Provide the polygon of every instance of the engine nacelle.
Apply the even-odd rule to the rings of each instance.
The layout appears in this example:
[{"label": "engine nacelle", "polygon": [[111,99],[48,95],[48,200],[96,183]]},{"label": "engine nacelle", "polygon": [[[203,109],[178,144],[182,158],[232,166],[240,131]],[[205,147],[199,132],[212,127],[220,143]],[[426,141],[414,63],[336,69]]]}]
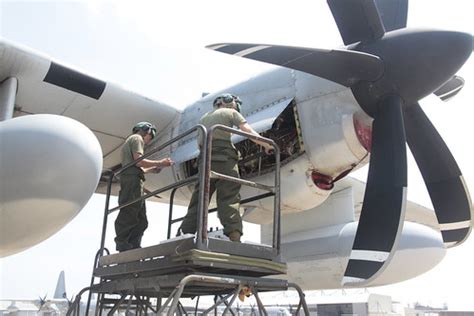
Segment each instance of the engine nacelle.
[{"label": "engine nacelle", "polygon": [[0,177],[1,181],[0,236],[0,257],[11,255],[26,249],[46,239],[58,231],[74,218],[85,205],[96,189],[102,170],[102,150],[96,137],[86,126],[70,118],[54,115],[31,115],[0,122]]},{"label": "engine nacelle", "polygon": [[[354,222],[308,231],[296,232],[286,236],[282,236],[281,252],[284,260],[288,265],[287,277],[290,281],[295,282],[303,288],[308,290],[340,288],[344,273],[350,254],[358,222]],[[440,233],[430,228],[420,224],[405,221],[396,252],[386,269],[368,286],[377,286],[404,281],[422,274],[433,268],[443,259],[446,252]]]}]

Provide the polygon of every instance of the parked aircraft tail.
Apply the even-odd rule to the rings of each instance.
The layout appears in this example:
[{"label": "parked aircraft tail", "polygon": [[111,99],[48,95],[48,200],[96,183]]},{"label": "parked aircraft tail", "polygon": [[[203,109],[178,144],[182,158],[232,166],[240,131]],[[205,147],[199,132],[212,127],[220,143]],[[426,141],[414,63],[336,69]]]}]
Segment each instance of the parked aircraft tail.
[{"label": "parked aircraft tail", "polygon": [[66,289],[65,284],[65,275],[64,271],[61,271],[59,275],[55,291],[53,299],[67,299]]}]

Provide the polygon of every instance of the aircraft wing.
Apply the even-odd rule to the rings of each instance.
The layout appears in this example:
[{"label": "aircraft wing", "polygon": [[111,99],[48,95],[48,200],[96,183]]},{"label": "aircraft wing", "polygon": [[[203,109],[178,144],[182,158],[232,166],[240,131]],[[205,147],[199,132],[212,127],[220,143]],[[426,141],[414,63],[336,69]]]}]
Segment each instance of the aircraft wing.
[{"label": "aircraft wing", "polygon": [[[351,222],[355,221],[359,221],[366,187],[366,183],[353,177],[348,176],[337,181],[331,194],[323,204],[316,208],[317,216],[317,220],[311,221],[311,229],[323,228],[328,226]],[[405,220],[427,226],[439,232],[440,230],[435,212],[431,209],[411,201],[406,202]],[[321,216],[322,213],[330,212],[331,216]],[[352,198],[352,205],[346,201]],[[340,201],[347,200],[344,202]]]},{"label": "aircraft wing", "polygon": [[[408,221],[424,225],[430,227],[438,232],[440,230],[436,215],[433,210],[411,201],[407,200],[406,207],[405,216],[405,220]],[[348,187],[348,186],[352,187],[353,192],[355,220],[358,221],[359,220],[362,207],[363,198],[365,193],[366,184],[362,181],[351,177],[346,177],[336,183],[334,191],[339,191]]]},{"label": "aircraft wing", "polygon": [[35,245],[58,231],[74,218],[86,204],[94,192],[101,192],[97,188],[103,170],[118,168],[120,164],[120,147],[137,122],[148,121],[157,126],[158,138],[168,139],[173,129],[167,128],[179,118],[179,111],[165,104],[147,98],[63,64],[43,55],[0,38],[0,91],[1,109],[2,161],[0,172],[2,179],[9,179],[2,187],[2,206],[0,216],[8,220],[2,221],[0,229],[0,257],[11,255]]},{"label": "aircraft wing", "polygon": [[0,83],[9,78],[16,78],[18,82],[14,116],[18,116],[30,114],[53,114],[69,117],[82,123],[92,130],[98,139],[103,153],[104,169],[116,167],[120,162],[120,154],[119,150],[125,138],[129,135],[134,124],[140,121],[149,121],[157,125],[158,135],[178,117],[179,111],[172,107],[161,102],[149,99],[112,83],[102,80],[53,60],[49,57],[12,43],[0,38]]}]

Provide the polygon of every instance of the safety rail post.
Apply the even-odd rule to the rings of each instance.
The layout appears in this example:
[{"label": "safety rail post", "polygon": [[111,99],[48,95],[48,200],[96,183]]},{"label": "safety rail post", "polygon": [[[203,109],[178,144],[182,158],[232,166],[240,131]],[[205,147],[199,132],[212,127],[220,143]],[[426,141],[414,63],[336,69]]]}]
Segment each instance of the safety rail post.
[{"label": "safety rail post", "polygon": [[173,211],[174,197],[176,192],[178,188],[173,188],[170,195],[169,209],[168,220],[168,224],[167,239],[170,239],[171,235],[171,227],[173,223],[172,216]]},{"label": "safety rail post", "polygon": [[[107,248],[101,247],[96,253],[94,261],[93,270],[98,267],[99,262],[99,258],[102,256],[104,251],[109,255],[110,253]],[[87,311],[89,309],[92,297],[92,293],[93,292],[89,291],[86,308]],[[94,287],[93,286],[95,277],[94,274],[92,274],[90,284],[90,288]]]},{"label": "safety rail post", "polygon": [[[203,248],[206,241],[207,243],[207,227],[208,207],[210,183],[212,147],[213,136],[215,129],[220,129],[228,132],[232,134],[236,134],[255,140],[261,141],[269,144],[273,147],[275,156],[275,176],[274,197],[274,214],[273,237],[272,246],[276,251],[278,256],[280,253],[280,228],[281,230],[280,220],[280,150],[277,144],[271,139],[249,133],[226,126],[220,124],[216,124],[211,127],[203,144],[204,151],[199,172],[200,177],[204,170],[204,181],[200,182],[199,193],[199,199],[200,203],[198,203],[197,244],[198,248]],[[246,185],[245,181],[238,181],[241,179],[229,177],[224,177],[230,181],[242,183]]]},{"label": "safety rail post", "polygon": [[207,224],[208,210],[210,183],[210,165],[211,161],[210,159],[211,155],[210,146],[212,146],[212,138],[213,130],[211,127],[211,131],[207,134],[205,138],[202,138],[202,146],[201,155],[201,159],[198,174],[199,178],[205,180],[199,182],[198,200],[197,219],[197,229],[196,242],[198,249],[204,249],[204,241],[208,242],[207,241]]},{"label": "safety rail post", "polygon": [[111,171],[106,172],[109,173],[108,178],[106,196],[105,206],[103,222],[102,229],[101,242],[99,252],[100,250],[101,254],[103,253],[105,245],[105,236],[108,218],[108,212],[110,200],[111,191],[112,183],[114,177],[114,173]]},{"label": "safety rail post", "polygon": [[281,237],[281,200],[280,193],[281,195],[280,186],[280,180],[281,182],[280,173],[280,150],[278,145],[271,139],[271,145],[273,146],[275,153],[275,160],[276,164],[275,173],[275,186],[274,191],[275,189],[274,202],[274,218],[273,241],[273,248],[277,250],[277,255],[280,255]]}]

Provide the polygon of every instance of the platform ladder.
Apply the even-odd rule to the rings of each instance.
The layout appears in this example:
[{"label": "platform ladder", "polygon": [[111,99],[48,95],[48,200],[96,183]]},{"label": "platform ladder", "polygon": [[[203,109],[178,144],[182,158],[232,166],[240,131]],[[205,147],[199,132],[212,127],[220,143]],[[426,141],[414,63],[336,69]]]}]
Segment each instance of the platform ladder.
[{"label": "platform ladder", "polygon": [[[187,315],[217,313],[217,306],[226,306],[222,313],[236,315],[232,305],[238,296],[244,293],[254,295],[260,315],[268,315],[259,293],[265,292],[282,291],[294,288],[298,294],[299,300],[296,314],[302,313],[309,315],[303,292],[299,286],[282,279],[268,277],[274,275],[280,275],[286,273],[286,264],[281,261],[280,250],[280,150],[273,140],[241,131],[221,125],[214,125],[207,131],[204,126],[198,125],[148,152],[135,161],[107,174],[108,180],[100,249],[96,253],[90,286],[83,289],[77,295],[66,315],[81,316],[81,296],[88,292],[88,299],[84,314],[88,316],[93,292],[98,295],[94,315],[101,316],[105,311],[109,316],[118,311],[123,311],[127,314],[146,315],[151,313],[159,315]],[[239,183],[266,192],[241,201],[241,204],[273,196],[274,202],[273,233],[271,246],[232,242],[210,237],[207,233],[207,223],[208,213],[216,210],[208,210],[210,177]],[[109,209],[110,198],[113,179],[126,169],[190,135],[197,132],[203,141],[200,154],[198,174],[151,192],[135,200]],[[154,246],[113,254],[105,247],[105,240],[108,214],[139,201],[144,200],[171,189],[168,229],[168,239]],[[228,176],[211,171],[212,134],[218,129],[273,145],[275,158],[275,170],[274,185],[270,186]],[[173,201],[176,190],[195,182],[199,182],[199,197],[196,235],[185,235],[170,239],[171,225],[180,221],[184,218],[173,219]],[[200,296],[214,295],[214,305],[204,310],[200,309],[197,304],[193,311],[182,305],[180,298],[196,298],[199,303]],[[99,282],[93,283],[97,277]]]}]

